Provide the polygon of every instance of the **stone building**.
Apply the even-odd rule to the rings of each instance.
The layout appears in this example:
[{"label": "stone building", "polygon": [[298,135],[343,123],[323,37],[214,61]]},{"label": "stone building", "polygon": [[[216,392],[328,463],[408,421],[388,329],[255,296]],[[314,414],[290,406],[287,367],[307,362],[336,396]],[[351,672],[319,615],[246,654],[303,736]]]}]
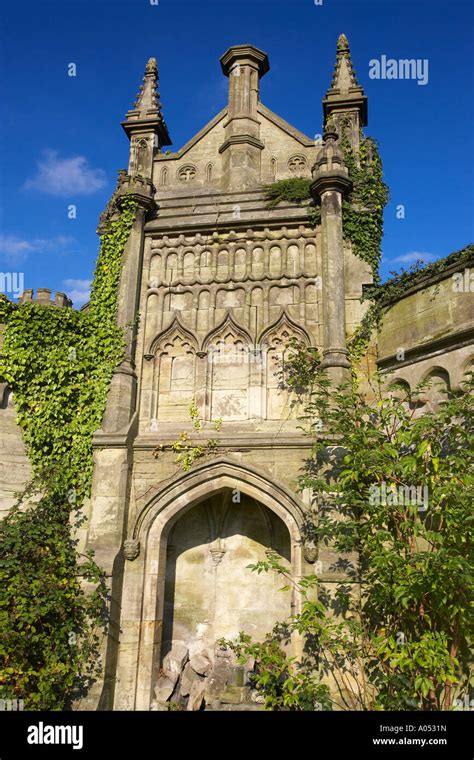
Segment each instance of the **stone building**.
[{"label": "stone building", "polygon": [[[260,79],[269,72],[268,56],[248,43],[229,48],[220,59],[223,75],[229,78],[228,105],[175,153],[167,149],[171,142],[159,100],[157,63],[150,58],[136,102],[122,125],[130,140],[129,170],[120,173],[116,195],[133,192],[139,211],[126,247],[119,297],[118,324],[140,326],[127,331],[127,353],[113,377],[103,424],[94,437],[94,480],[87,521],[80,537],[110,578],[112,593],[112,620],[106,646],[105,678],[83,703],[86,708],[149,710],[162,661],[183,644],[192,656],[214,658],[216,640],[244,630],[258,638],[298,606],[298,597],[277,591],[281,584],[270,575],[254,575],[246,566],[265,558],[266,549],[278,551],[294,576],[314,572],[314,552],[303,543],[301,530],[311,495],[297,491],[295,481],[310,449],[287,398],[279,388],[278,364],[291,337],[318,348],[334,382],[349,378],[346,338],[359,325],[368,305],[360,301],[364,286],[373,282],[370,267],[354,254],[342,235],[341,201],[351,186],[336,134],[342,116],[350,125],[350,140],[357,151],[360,127],[367,125],[367,100],[353,70],[347,39],[341,34],[332,82],[323,102],[324,117],[330,121],[322,145],[296,129],[260,102]],[[412,385],[433,373],[450,389],[458,386],[469,363],[473,361],[473,299],[467,291],[454,291],[449,268],[430,279],[421,281],[391,306],[375,348],[381,370]],[[314,228],[309,224],[306,204],[283,202],[270,211],[261,185],[293,176],[313,177],[312,191],[321,203],[321,224]],[[20,482],[28,466],[8,397],[1,409],[2,475],[15,463]],[[169,447],[185,433],[206,450],[212,439],[213,455],[199,459],[185,472]],[[320,550],[318,574],[329,585],[339,579],[329,552]],[[0,505],[8,509],[13,488],[1,480]],[[105,229],[114,199],[101,217],[99,230]],[[195,430],[192,415],[202,423]]]}]

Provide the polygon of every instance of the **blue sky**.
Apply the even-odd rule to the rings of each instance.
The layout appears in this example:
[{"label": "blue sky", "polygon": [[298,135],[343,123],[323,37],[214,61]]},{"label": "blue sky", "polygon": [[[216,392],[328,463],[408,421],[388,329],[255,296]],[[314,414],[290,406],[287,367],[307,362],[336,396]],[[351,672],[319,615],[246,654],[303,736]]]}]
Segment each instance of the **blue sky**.
[{"label": "blue sky", "polygon": [[[261,98],[266,105],[311,137],[321,131],[321,102],[332,75],[337,37],[342,31],[347,34],[357,75],[369,98],[369,124],[365,132],[378,139],[392,198],[385,215],[382,276],[421,257],[430,262],[464,246],[473,239],[473,161],[474,155],[473,104],[473,3],[413,0],[323,0],[319,6],[312,0],[160,0],[156,6],[149,0],[65,0],[57,2],[27,0],[3,5],[2,18],[3,122],[1,126],[0,245],[0,272],[24,272],[24,287],[48,287],[70,293],[77,307],[85,301],[98,249],[97,220],[115,186],[117,171],[128,164],[128,142],[120,123],[135,98],[148,57],[158,58],[162,107],[176,151],[226,104],[228,80],[222,75],[218,58],[231,45],[249,41],[268,52],[271,70],[262,81]],[[381,57],[427,59],[429,76],[426,86],[411,80],[369,79],[369,60]],[[68,77],[68,63],[76,63],[77,77]],[[77,219],[68,219],[68,205],[76,205]],[[405,219],[396,219],[396,206],[405,206]]]}]

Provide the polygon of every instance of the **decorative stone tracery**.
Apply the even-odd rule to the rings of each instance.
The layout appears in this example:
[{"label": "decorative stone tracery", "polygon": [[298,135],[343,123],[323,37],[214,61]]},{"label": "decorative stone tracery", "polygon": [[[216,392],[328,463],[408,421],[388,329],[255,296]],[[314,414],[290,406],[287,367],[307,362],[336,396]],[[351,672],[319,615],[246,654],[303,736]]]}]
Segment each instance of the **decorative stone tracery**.
[{"label": "decorative stone tracery", "polygon": [[305,171],[307,167],[307,160],[305,156],[301,154],[295,154],[288,159],[287,164],[288,168],[291,172],[296,174],[301,173]]},{"label": "decorative stone tracery", "polygon": [[196,166],[189,164],[181,166],[178,170],[177,175],[179,181],[185,183],[190,182],[196,177],[197,171]]}]

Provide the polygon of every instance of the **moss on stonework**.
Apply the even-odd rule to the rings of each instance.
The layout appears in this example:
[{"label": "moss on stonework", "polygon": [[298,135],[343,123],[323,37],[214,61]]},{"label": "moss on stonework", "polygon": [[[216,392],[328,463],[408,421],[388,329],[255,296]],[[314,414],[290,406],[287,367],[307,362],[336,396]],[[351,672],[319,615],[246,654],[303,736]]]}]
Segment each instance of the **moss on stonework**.
[{"label": "moss on stonework", "polygon": [[[350,128],[349,118],[340,120],[340,144],[353,187],[350,197],[343,201],[342,214],[343,237],[351,243],[353,253],[371,266],[375,282],[379,280],[378,270],[381,253],[381,242],[383,234],[383,212],[388,200],[388,186],[384,183],[382,164],[376,143],[373,139],[360,134],[360,145],[357,154],[353,149],[347,134]],[[311,190],[312,178],[298,176],[277,181],[263,186],[268,209],[274,209],[283,201],[298,204],[312,199]],[[320,223],[321,217],[320,206],[311,200],[307,207],[308,220],[313,227]]]}]

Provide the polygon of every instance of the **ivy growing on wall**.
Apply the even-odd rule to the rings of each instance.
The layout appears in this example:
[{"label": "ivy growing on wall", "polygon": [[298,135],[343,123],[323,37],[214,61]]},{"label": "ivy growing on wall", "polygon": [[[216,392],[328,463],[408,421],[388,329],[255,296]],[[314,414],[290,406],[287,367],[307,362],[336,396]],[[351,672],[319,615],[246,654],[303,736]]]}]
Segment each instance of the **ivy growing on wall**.
[{"label": "ivy growing on wall", "polygon": [[[173,452],[176,456],[173,462],[186,473],[196,461],[202,458],[216,453],[219,442],[218,438],[214,437],[205,441],[197,442],[193,441],[190,435],[185,431],[181,431],[177,439],[171,443],[165,444],[161,444],[152,452],[156,459],[163,453],[167,451]],[[189,414],[193,429],[198,434],[202,432],[204,424],[199,417],[199,411],[195,399],[191,399],[189,407]],[[212,428],[217,434],[221,431],[222,419],[211,420]]]},{"label": "ivy growing on wall", "polygon": [[388,188],[383,179],[383,168],[376,142],[371,138],[365,137],[361,130],[359,151],[356,155],[347,136],[347,128],[343,127],[340,144],[353,186],[353,189],[348,198],[343,201],[343,237],[351,242],[353,253],[371,266],[375,281],[378,281],[378,270],[381,253],[381,243],[383,235],[383,212],[388,200]]},{"label": "ivy growing on wall", "polygon": [[[341,119],[340,145],[353,187],[350,197],[343,201],[343,212],[342,217],[344,238],[352,243],[352,252],[371,266],[375,280],[378,281],[378,269],[380,258],[380,247],[383,234],[383,211],[388,199],[388,189],[383,180],[382,164],[376,142],[360,133],[360,145],[358,153],[355,153],[347,136],[350,121]],[[263,186],[267,202],[267,208],[273,209],[281,202],[300,203],[311,198],[310,187],[313,179],[305,177],[295,177],[277,181]],[[320,223],[320,207],[311,202],[308,206],[308,216],[313,226]]]},{"label": "ivy growing on wall", "polygon": [[320,207],[316,205],[312,199],[310,188],[313,179],[306,177],[298,176],[277,181],[263,186],[263,188],[267,202],[266,207],[271,210],[276,208],[280,202],[284,202],[300,204],[305,201],[312,200],[307,206],[308,219],[311,225],[315,226],[320,223],[321,217]]},{"label": "ivy growing on wall", "polygon": [[[378,293],[379,275],[378,271],[381,254],[381,242],[383,234],[383,212],[388,199],[388,186],[384,183],[382,164],[376,143],[372,138],[365,137],[361,130],[359,149],[356,155],[348,136],[350,125],[349,117],[340,119],[340,145],[353,187],[349,197],[343,200],[342,209],[342,226],[344,239],[350,241],[353,253],[371,266],[375,284],[370,293]],[[305,177],[295,177],[277,181],[263,187],[267,201],[267,208],[273,209],[281,202],[300,203],[311,198],[311,189],[312,179]],[[378,297],[369,308],[361,323],[348,342],[349,356],[354,367],[359,363],[367,348],[374,329],[380,326],[382,312]],[[308,218],[313,227],[321,222],[321,208],[312,201],[307,206]],[[355,369],[352,376],[356,383]]]},{"label": "ivy growing on wall", "polygon": [[383,284],[376,283],[364,289],[363,300],[371,302],[369,307],[360,324],[348,341],[349,355],[354,365],[358,363],[364,354],[371,339],[373,331],[380,328],[382,323],[384,312],[392,303],[405,295],[409,289],[422,281],[441,273],[453,265],[457,265],[461,271],[474,258],[474,245],[470,245],[454,253],[427,266],[422,262],[415,263],[407,270],[403,269],[398,272],[392,272],[390,278]]},{"label": "ivy growing on wall", "polygon": [[[105,580],[91,556],[79,557],[71,526],[78,528],[81,522],[80,508],[90,493],[92,474],[92,436],[101,423],[112,373],[123,354],[123,332],[116,324],[117,299],[124,247],[135,219],[136,205],[131,197],[121,199],[120,212],[102,237],[89,308],[84,311],[43,306],[33,302],[16,306],[0,295],[0,323],[6,324],[0,367],[0,375],[13,392],[16,413],[33,471],[33,481],[0,526],[0,697],[24,699],[26,709],[64,709],[89,688],[98,671],[98,626],[105,622],[106,594]],[[94,588],[92,593],[84,594],[81,578]]]}]

